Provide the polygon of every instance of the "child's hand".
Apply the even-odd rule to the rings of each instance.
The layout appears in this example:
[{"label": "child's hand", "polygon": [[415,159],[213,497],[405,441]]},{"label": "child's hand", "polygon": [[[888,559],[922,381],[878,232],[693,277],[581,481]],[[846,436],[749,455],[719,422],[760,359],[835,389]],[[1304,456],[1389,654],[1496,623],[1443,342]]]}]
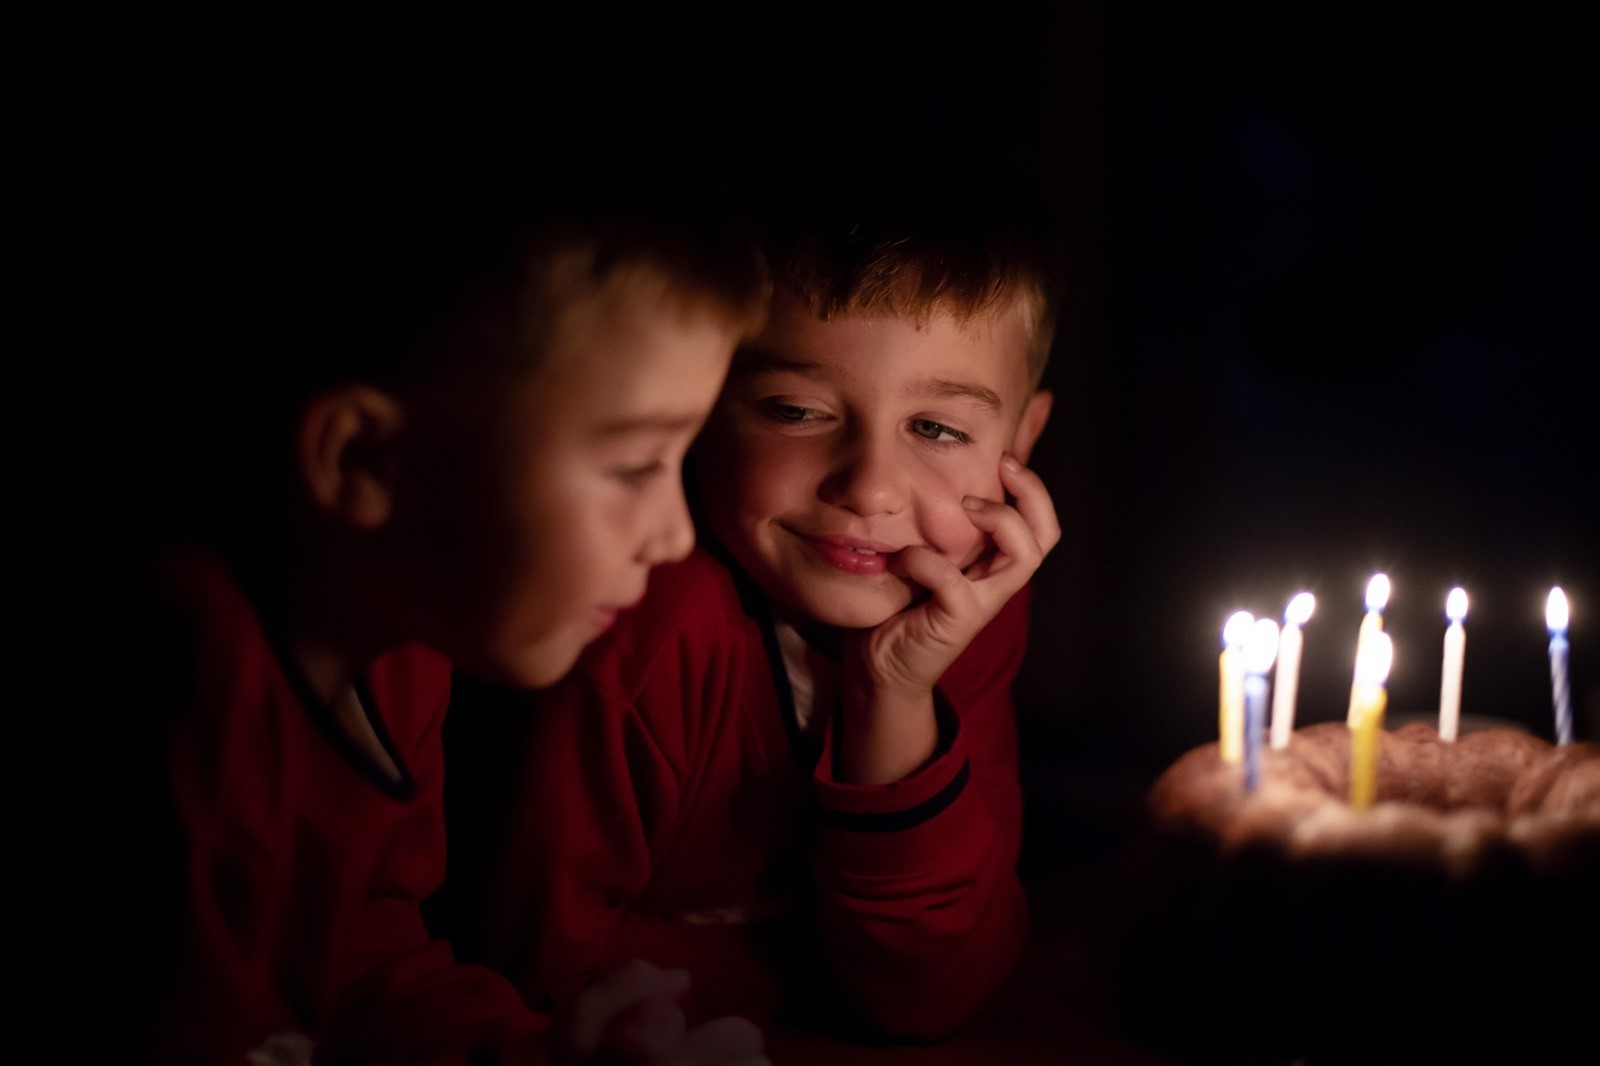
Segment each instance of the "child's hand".
[{"label": "child's hand", "polygon": [[690,986],[689,974],[682,970],[664,970],[637,959],[587,990],[579,999],[572,1018],[569,1039],[572,1062],[586,1066],[770,1066],[762,1054],[763,1040],[759,1030],[743,1018],[725,1017],[706,1022],[690,1032],[679,1002]]},{"label": "child's hand", "polygon": [[[932,718],[932,691],[939,678],[1013,595],[1025,585],[1061,536],[1054,506],[1042,481],[1009,453],[1001,461],[1000,480],[1016,506],[969,496],[964,500],[970,520],[992,540],[994,548],[964,571],[930,547],[909,547],[891,563],[893,572],[927,589],[931,595],[866,633],[846,640],[846,709],[839,772],[841,779],[862,785],[899,780],[925,762],[937,745],[937,728]],[[864,684],[851,685],[851,672],[860,670]]]}]

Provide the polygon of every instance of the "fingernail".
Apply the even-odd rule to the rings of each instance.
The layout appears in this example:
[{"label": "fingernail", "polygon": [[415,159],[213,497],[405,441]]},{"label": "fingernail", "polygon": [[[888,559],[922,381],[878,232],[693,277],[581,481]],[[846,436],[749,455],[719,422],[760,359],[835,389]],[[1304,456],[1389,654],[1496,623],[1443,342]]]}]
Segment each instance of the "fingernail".
[{"label": "fingernail", "polygon": [[966,509],[975,511],[983,508],[986,501],[979,497],[970,495],[963,498],[963,504]]},{"label": "fingernail", "polygon": [[1022,466],[1018,459],[1010,453],[1005,453],[1002,458],[1003,465],[1008,469],[1014,471],[1020,471]]}]

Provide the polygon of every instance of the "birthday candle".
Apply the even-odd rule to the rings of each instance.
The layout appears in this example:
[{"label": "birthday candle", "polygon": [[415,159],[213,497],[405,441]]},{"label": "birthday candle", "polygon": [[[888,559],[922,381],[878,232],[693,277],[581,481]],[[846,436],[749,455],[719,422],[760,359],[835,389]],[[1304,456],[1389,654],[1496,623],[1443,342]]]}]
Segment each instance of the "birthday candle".
[{"label": "birthday candle", "polygon": [[1303,643],[1302,627],[1314,612],[1315,600],[1311,592],[1300,592],[1289,601],[1279,645],[1278,660],[1273,687],[1271,737],[1271,746],[1275,749],[1287,748],[1293,730],[1299,668]]},{"label": "birthday candle", "polygon": [[1463,622],[1468,606],[1468,598],[1464,588],[1456,587],[1449,592],[1446,603],[1446,613],[1449,623],[1444,639],[1438,733],[1441,741],[1454,742],[1458,733],[1465,639]]},{"label": "birthday candle", "polygon": [[1271,617],[1254,620],[1245,648],[1244,655],[1246,675],[1244,685],[1245,713],[1244,736],[1245,743],[1244,778],[1246,791],[1254,792],[1258,787],[1268,684],[1265,675],[1271,670],[1278,651],[1279,637],[1279,626]]},{"label": "birthday candle", "polygon": [[[1377,573],[1368,582],[1365,597],[1366,611],[1359,630],[1356,657],[1358,671],[1362,655],[1375,634],[1382,631],[1382,613],[1390,596],[1391,588],[1390,581],[1384,573]],[[1353,711],[1355,704],[1355,683],[1353,680],[1351,706]],[[1353,717],[1348,724],[1354,726]]]},{"label": "birthday candle", "polygon": [[1567,667],[1568,645],[1566,634],[1569,620],[1569,609],[1565,595],[1560,587],[1554,587],[1549,594],[1546,611],[1547,628],[1551,635],[1549,650],[1557,746],[1572,744],[1572,721]]},{"label": "birthday candle", "polygon": [[1392,644],[1387,634],[1377,631],[1370,638],[1356,667],[1356,677],[1349,713],[1352,733],[1351,752],[1350,803],[1355,809],[1364,810],[1371,808],[1376,792],[1377,755],[1386,704],[1386,690],[1384,686],[1392,663]]},{"label": "birthday candle", "polygon": [[1219,709],[1219,754],[1224,762],[1240,762],[1243,752],[1243,690],[1244,678],[1243,645],[1255,620],[1247,611],[1237,611],[1227,619],[1223,632],[1224,649],[1220,656]]}]

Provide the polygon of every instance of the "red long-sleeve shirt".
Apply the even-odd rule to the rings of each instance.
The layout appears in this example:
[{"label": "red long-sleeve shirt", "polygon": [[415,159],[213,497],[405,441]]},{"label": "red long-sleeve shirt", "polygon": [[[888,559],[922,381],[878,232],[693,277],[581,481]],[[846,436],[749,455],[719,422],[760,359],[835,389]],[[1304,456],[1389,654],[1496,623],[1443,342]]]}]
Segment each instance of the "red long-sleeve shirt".
[{"label": "red long-sleeve shirt", "polygon": [[275,1032],[296,1031],[315,1040],[320,1061],[463,1062],[474,1048],[497,1047],[513,1061],[543,1060],[539,1038],[547,1020],[525,1009],[512,986],[491,970],[458,964],[448,944],[429,935],[418,907],[443,878],[445,858],[440,729],[449,698],[449,662],[417,645],[380,657],[356,685],[369,720],[400,773],[398,782],[375,772],[276,653],[245,593],[216,559],[197,554],[177,559],[169,571],[179,608],[190,620],[194,684],[175,720],[170,748],[171,795],[185,837],[188,937],[159,1062],[237,1063]]},{"label": "red long-sleeve shirt", "polygon": [[1027,908],[1015,871],[1022,822],[1011,684],[1024,652],[1028,593],[1016,595],[940,680],[941,745],[932,761],[905,779],[885,786],[851,786],[831,780],[828,732],[821,750],[797,728],[779,648],[761,600],[713,556],[699,549],[687,561],[655,570],[646,599],[589,651],[565,683],[533,697],[511,817],[490,890],[484,958],[513,975],[531,1001],[569,1002],[588,982],[634,957],[692,972],[696,1014],[735,1012],[762,1021],[804,1001],[828,973],[851,1009],[885,1031],[908,1036],[943,1036],[974,1015],[1008,978],[1026,933]]}]

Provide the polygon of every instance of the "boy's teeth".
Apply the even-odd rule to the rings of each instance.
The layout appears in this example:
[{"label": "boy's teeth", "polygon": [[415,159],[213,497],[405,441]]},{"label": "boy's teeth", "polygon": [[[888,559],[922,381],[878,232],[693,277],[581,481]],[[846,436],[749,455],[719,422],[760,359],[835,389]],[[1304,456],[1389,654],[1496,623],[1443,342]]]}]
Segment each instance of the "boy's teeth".
[{"label": "boy's teeth", "polygon": [[877,551],[861,548],[852,548],[852,550],[860,554],[867,555],[875,555],[879,553]]}]

